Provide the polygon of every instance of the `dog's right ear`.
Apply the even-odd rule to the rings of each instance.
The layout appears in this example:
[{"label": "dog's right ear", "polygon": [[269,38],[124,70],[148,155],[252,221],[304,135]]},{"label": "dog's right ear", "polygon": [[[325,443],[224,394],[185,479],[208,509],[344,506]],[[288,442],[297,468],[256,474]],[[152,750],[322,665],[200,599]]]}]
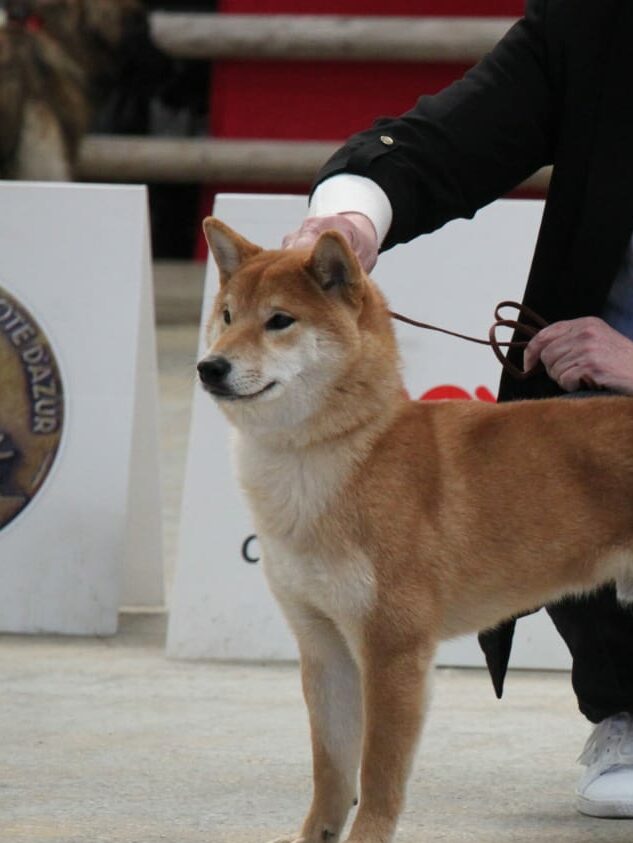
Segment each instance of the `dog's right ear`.
[{"label": "dog's right ear", "polygon": [[224,285],[241,265],[249,258],[261,252],[262,248],[251,243],[218,219],[213,217],[207,217],[203,222],[203,228],[207,242],[218,267],[220,278],[220,284]]},{"label": "dog's right ear", "polygon": [[306,267],[317,281],[323,291],[333,291],[352,301],[356,299],[362,288],[362,270],[358,261],[347,240],[340,232],[333,230],[327,230],[320,235],[307,262]]}]

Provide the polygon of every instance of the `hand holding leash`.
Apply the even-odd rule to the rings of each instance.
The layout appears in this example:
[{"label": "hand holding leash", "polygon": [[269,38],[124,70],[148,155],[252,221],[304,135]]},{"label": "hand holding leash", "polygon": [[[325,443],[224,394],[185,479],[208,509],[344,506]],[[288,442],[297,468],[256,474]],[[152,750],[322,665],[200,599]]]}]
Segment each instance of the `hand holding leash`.
[{"label": "hand holding leash", "polygon": [[583,317],[575,319],[556,322],[538,333],[527,345],[524,355],[524,364],[527,369],[540,360],[551,378],[567,391],[575,391],[585,387],[593,389],[611,389],[624,394],[633,394],[633,342],[598,317]]}]

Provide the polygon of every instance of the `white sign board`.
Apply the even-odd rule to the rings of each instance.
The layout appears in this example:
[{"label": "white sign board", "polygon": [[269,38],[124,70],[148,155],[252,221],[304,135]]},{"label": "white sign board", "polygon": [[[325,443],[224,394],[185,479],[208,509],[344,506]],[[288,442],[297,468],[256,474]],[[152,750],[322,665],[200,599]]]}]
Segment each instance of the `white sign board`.
[{"label": "white sign board", "polygon": [[114,634],[121,604],[160,605],[163,595],[157,424],[157,376],[146,193],[143,187],[0,183],[0,630],[4,632],[87,634]]},{"label": "white sign board", "polygon": [[[297,658],[296,646],[265,583],[261,567],[247,559],[257,557],[258,550],[245,503],[232,476],[228,424],[207,394],[197,387],[195,393],[183,503],[179,554],[171,606],[167,653],[176,657],[268,660]],[[542,201],[500,201],[481,211],[473,221],[456,221],[437,232],[383,254],[373,275],[388,297],[391,308],[419,320],[438,324],[465,333],[486,338],[495,305],[503,299],[521,299],[542,212]],[[397,323],[397,330],[405,365],[405,379],[410,395],[460,395],[477,400],[494,400],[501,368],[490,349]],[[213,213],[256,244],[277,249],[284,234],[295,229],[305,215],[306,202],[304,198],[233,195],[218,196]],[[513,654],[513,666],[556,668],[569,666],[568,654],[544,612],[520,622]],[[474,635],[441,645],[438,664],[483,665],[483,658]],[[202,320],[203,325],[217,289],[217,275],[212,261],[208,268]],[[200,354],[205,349],[201,331]]]}]

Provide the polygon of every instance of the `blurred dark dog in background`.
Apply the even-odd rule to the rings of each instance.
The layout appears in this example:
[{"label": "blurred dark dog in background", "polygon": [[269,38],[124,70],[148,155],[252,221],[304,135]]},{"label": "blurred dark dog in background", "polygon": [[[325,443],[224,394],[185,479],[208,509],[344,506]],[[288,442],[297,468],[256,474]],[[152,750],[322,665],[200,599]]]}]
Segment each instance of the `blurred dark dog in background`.
[{"label": "blurred dark dog in background", "polygon": [[148,73],[158,77],[161,56],[151,43],[146,10],[140,0],[4,0],[0,5],[2,20],[0,28],[0,179],[67,180],[73,178],[80,140],[92,123],[95,113],[106,104],[111,93],[123,83],[134,85],[137,78],[146,79]]}]

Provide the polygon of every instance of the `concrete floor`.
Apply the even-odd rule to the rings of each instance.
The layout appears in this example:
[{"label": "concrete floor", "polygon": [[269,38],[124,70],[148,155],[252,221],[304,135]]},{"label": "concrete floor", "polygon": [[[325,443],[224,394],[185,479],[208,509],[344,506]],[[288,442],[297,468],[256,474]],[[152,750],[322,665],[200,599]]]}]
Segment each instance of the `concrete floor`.
[{"label": "concrete floor", "polygon": [[[296,665],[244,665],[174,662],[164,658],[165,616],[159,615],[123,615],[119,636],[108,640],[0,636],[0,843],[263,843],[298,826],[310,793],[310,764],[307,726]],[[408,807],[401,820],[398,843],[460,842],[621,843],[633,841],[633,821],[599,821],[581,817],[573,809],[573,790],[580,768],[574,764],[589,728],[576,712],[567,674],[512,673],[505,700],[497,703],[483,671],[439,670],[429,720],[410,785]],[[159,331],[166,553],[173,561],[196,341],[194,326],[161,326]]]},{"label": "concrete floor", "polygon": [[[307,726],[296,667],[173,662],[163,657],[164,616],[123,616],[120,635],[110,640],[4,637],[0,642],[1,705],[0,710],[0,841],[11,843],[263,843],[296,826],[310,795],[310,768]],[[566,675],[517,672],[510,679],[507,700],[498,704],[482,671],[438,670],[433,705],[410,786],[408,806],[400,824],[399,843],[518,841],[621,843],[633,840],[633,821],[599,821],[581,817],[573,810],[572,793],[578,769],[574,763],[588,729],[575,712]]]}]

